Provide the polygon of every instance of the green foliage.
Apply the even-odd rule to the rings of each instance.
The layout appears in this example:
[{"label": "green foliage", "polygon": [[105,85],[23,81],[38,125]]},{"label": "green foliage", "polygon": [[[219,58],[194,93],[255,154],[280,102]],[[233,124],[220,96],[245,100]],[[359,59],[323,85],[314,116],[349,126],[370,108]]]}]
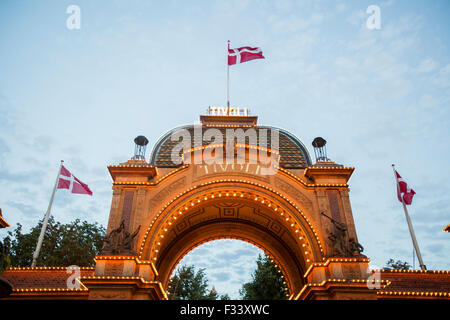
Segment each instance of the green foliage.
[{"label": "green foliage", "polygon": [[[39,256],[37,260],[37,266],[68,266],[72,265],[87,266],[94,266],[94,256],[101,250],[105,233],[105,228],[96,223],[91,224],[86,221],[81,222],[79,219],[67,224],[57,223],[51,215],[48,222]],[[7,236],[3,239],[3,245],[9,254],[11,266],[31,266],[32,258],[42,226],[42,220],[28,233],[23,233],[22,229],[22,225],[18,223],[16,228],[13,232],[9,231]]]},{"label": "green foliage", "polygon": [[412,266],[408,263],[400,260],[394,261],[394,259],[389,259],[387,263],[386,268],[392,269],[409,270],[411,267]]},{"label": "green foliage", "polygon": [[3,244],[1,240],[0,243],[0,273],[2,273],[9,265],[10,267],[11,262],[10,255],[9,257],[8,247]]},{"label": "green foliage", "polygon": [[171,278],[169,281],[168,292],[169,299],[174,300],[215,300],[218,298],[218,294],[214,287],[209,292],[207,289],[208,285],[208,281],[205,274],[205,269],[202,268],[196,271],[194,265],[188,266],[182,265]]},{"label": "green foliage", "polygon": [[269,256],[265,255],[263,256],[259,255],[257,261],[257,267],[252,276],[253,281],[243,284],[243,285],[239,292],[243,300],[279,300],[286,299],[286,291],[282,275]]},{"label": "green foliage", "polygon": [[229,295],[227,294],[223,294],[222,296],[221,294],[219,300],[231,300]]}]

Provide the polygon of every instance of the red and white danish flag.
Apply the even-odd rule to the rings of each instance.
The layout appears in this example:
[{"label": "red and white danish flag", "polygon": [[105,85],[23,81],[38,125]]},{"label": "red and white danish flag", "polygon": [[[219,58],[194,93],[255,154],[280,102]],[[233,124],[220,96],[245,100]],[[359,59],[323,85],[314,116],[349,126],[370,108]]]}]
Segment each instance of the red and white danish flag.
[{"label": "red and white danish flag", "polygon": [[68,189],[71,193],[92,195],[93,194],[91,190],[89,189],[88,185],[82,182],[73,175],[63,166],[61,166],[61,169],[57,188],[60,189]]},{"label": "red and white danish flag", "polygon": [[234,49],[230,49],[228,46],[228,65],[232,65],[249,61],[256,59],[265,59],[262,52],[261,48],[255,47],[243,47]]},{"label": "red and white danish flag", "polygon": [[398,199],[401,203],[402,202],[402,198],[406,205],[410,205],[412,202],[413,196],[415,195],[415,191],[408,186],[408,185],[399,174],[395,169],[395,173],[397,178],[398,183],[397,192]]}]

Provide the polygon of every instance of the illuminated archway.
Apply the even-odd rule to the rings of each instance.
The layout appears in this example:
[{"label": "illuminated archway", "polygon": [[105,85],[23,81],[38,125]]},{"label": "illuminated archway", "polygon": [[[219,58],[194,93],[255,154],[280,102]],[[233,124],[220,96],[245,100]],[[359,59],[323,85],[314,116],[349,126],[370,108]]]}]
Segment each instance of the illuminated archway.
[{"label": "illuminated archway", "polygon": [[160,212],[151,222],[141,242],[139,258],[152,261],[155,265],[159,273],[158,279],[166,288],[171,272],[184,255],[200,244],[215,239],[231,238],[238,239],[255,244],[269,254],[280,267],[286,280],[290,292],[297,292],[302,288],[305,282],[302,276],[313,261],[321,261],[323,253],[322,246],[316,233],[311,223],[301,211],[288,198],[261,184],[253,183],[249,181],[235,181],[225,179],[202,184],[191,188],[182,193],[167,203]]},{"label": "illuminated archway", "polygon": [[[98,259],[96,274],[100,277],[121,275],[129,278],[110,281],[132,281],[134,287],[127,292],[133,297],[164,298],[170,275],[177,264],[191,250],[203,243],[217,239],[238,239],[254,244],[266,252],[280,268],[292,298],[319,297],[328,279],[364,279],[367,261],[356,247],[357,239],[348,192],[348,181],[354,169],[327,160],[313,165],[306,147],[296,137],[283,130],[270,137],[279,147],[259,143],[268,141],[267,127],[256,125],[256,117],[225,117],[201,116],[201,126],[183,126],[183,143],[171,137],[175,129],[163,136],[155,145],[150,162],[132,159],[125,163],[108,167],[113,179],[113,196],[107,233],[114,236],[118,232],[123,232],[123,239],[133,234],[137,237],[119,252],[104,252]],[[248,141],[232,140],[224,144],[224,139],[212,143],[200,131],[214,128],[214,136],[225,137],[232,128],[249,128]],[[110,279],[92,279],[92,287],[100,294]],[[189,142],[181,157],[181,164],[173,161],[172,156],[183,148],[185,140]],[[214,156],[226,151],[227,163],[217,162]],[[332,291],[326,293],[326,298],[334,295]],[[203,161],[196,162],[197,153]],[[135,287],[142,291],[138,294],[134,293]],[[242,132],[246,140],[248,133]],[[228,155],[235,160],[229,162]],[[347,295],[345,288],[341,294]]]}]

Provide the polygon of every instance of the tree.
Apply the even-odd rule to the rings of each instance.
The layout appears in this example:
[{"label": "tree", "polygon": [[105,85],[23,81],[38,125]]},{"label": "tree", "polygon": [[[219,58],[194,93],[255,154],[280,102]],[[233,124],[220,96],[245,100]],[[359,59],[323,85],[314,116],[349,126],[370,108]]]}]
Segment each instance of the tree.
[{"label": "tree", "polygon": [[252,276],[253,281],[243,284],[243,285],[239,292],[243,300],[277,300],[286,299],[286,289],[284,281],[281,274],[272,259],[266,255],[263,256],[259,255],[257,261],[257,267]]},{"label": "tree", "polygon": [[[105,233],[105,228],[96,223],[91,224],[86,221],[81,222],[79,219],[67,224],[63,224],[55,221],[51,215],[48,222],[39,256],[37,260],[37,266],[67,266],[71,265],[88,266],[94,266],[94,257],[101,250]],[[11,266],[31,266],[32,258],[42,226],[42,220],[28,233],[23,233],[22,226],[19,222],[16,228],[13,232],[9,231],[7,236],[3,240],[4,251],[8,252]]]},{"label": "tree", "polygon": [[389,259],[386,265],[386,268],[392,269],[409,270],[411,267],[412,266],[408,263],[400,260],[394,261],[394,259]]},{"label": "tree", "polygon": [[210,290],[208,295],[207,296],[206,300],[217,300],[218,296],[217,290],[216,290],[214,286],[212,286],[214,287]]},{"label": "tree", "polygon": [[219,300],[231,300],[229,295],[227,293],[225,294],[220,295]]},{"label": "tree", "polygon": [[8,252],[8,248],[0,241],[0,274],[11,264],[11,260]]},{"label": "tree", "polygon": [[207,290],[208,284],[208,280],[206,277],[204,267],[196,271],[193,265],[189,266],[183,265],[177,271],[171,278],[169,281],[168,289],[169,299],[174,300],[216,300],[218,296],[217,292],[214,288],[209,291]]}]

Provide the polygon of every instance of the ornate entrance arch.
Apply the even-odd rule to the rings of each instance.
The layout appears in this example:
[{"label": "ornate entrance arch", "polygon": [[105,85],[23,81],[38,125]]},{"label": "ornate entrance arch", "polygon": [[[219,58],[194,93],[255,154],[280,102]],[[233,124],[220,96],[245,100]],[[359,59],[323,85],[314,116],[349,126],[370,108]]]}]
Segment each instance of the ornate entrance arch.
[{"label": "ornate entrance arch", "polygon": [[[250,144],[251,137],[233,143],[206,143],[203,136],[195,136],[200,130],[213,128],[215,136],[228,134],[231,128],[252,128],[256,133],[255,144],[268,136],[263,130],[275,128],[256,126],[256,117],[242,116],[201,116],[201,128],[192,126],[178,128],[184,137],[188,136],[194,147],[183,151],[181,163],[173,163],[173,152],[179,141],[173,139],[175,129],[162,137],[155,145],[150,161],[132,159],[125,163],[108,167],[113,179],[113,195],[107,233],[109,237],[122,234],[110,241],[96,260],[95,276],[83,281],[93,299],[111,296],[111,291],[119,292],[131,299],[167,299],[165,292],[171,273],[183,256],[200,244],[217,239],[230,238],[246,241],[258,246],[271,256],[283,273],[291,299],[335,298],[339,295],[369,295],[363,282],[367,277],[368,260],[353,245],[357,240],[348,193],[347,182],[354,170],[327,160],[313,164],[306,148],[295,136],[281,129],[270,137],[271,146],[260,147]],[[235,160],[240,158],[235,148],[243,147],[241,158],[256,160],[252,162],[213,163],[206,161],[194,162],[195,153],[207,151],[210,157],[217,155],[217,146],[225,146],[227,152],[231,145]],[[263,158],[255,150],[274,155],[277,160],[269,174],[263,174]],[[353,281],[350,286],[342,286],[346,280]],[[276,137],[279,149],[272,149]]]},{"label": "ornate entrance arch", "polygon": [[261,248],[271,256],[280,267],[292,292],[298,291],[303,287],[304,282],[301,276],[305,272],[312,261],[321,261],[323,257],[323,250],[319,239],[312,225],[303,213],[288,198],[261,184],[243,180],[229,179],[213,181],[192,187],[170,201],[151,222],[141,242],[139,256],[143,258],[154,262],[160,274],[159,279],[165,289],[168,281],[168,277],[178,261],[188,252],[201,243],[221,238],[234,238],[250,242]]}]

